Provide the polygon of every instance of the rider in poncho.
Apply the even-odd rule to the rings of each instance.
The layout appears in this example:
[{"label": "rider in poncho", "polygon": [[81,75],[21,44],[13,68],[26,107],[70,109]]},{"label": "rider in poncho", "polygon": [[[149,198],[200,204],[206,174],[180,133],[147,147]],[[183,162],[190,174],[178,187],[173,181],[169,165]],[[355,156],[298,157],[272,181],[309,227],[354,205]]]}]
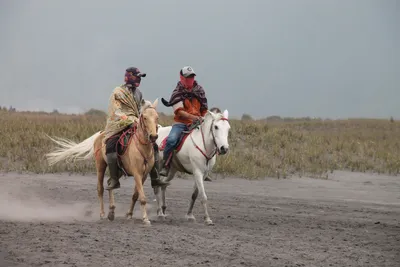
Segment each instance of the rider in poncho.
[{"label": "rider in poncho", "polygon": [[168,102],[162,98],[163,104],[168,107],[172,106],[174,111],[174,123],[168,136],[164,152],[162,168],[160,172],[160,176],[167,176],[169,171],[171,158],[173,150],[178,143],[182,132],[188,130],[190,125],[198,121],[202,121],[202,117],[204,117],[208,109],[207,99],[203,88],[195,79],[196,74],[191,66],[185,66],[180,71],[180,80],[177,84],[176,88],[173,91],[169,101]]},{"label": "rider in poncho", "polygon": [[[138,87],[140,86],[141,80],[142,77],[146,77],[146,73],[141,73],[139,69],[135,67],[126,68],[125,79],[125,84],[122,85],[115,88],[112,93],[109,100],[107,121],[105,129],[106,151],[107,162],[110,172],[110,177],[107,182],[108,184],[107,190],[120,188],[119,178],[120,176],[120,170],[118,165],[117,144],[119,138],[124,130],[134,124],[138,123],[138,120],[141,106],[142,94]],[[169,185],[159,179],[157,168],[159,154],[158,151],[158,147],[155,143],[154,147],[155,151],[155,164],[151,172],[152,173],[156,173],[158,175],[150,175],[151,177],[152,186]]]}]

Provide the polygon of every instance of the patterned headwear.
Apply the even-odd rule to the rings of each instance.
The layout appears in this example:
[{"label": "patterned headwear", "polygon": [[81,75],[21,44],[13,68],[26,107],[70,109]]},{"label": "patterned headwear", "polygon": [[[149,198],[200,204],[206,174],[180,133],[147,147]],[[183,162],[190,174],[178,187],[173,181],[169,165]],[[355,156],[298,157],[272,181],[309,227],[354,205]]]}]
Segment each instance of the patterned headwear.
[{"label": "patterned headwear", "polygon": [[142,77],[146,77],[147,74],[145,73],[139,72],[141,71],[137,68],[135,67],[131,67],[127,69],[126,68],[125,77],[125,83],[129,84],[136,88],[140,86],[141,80]]}]

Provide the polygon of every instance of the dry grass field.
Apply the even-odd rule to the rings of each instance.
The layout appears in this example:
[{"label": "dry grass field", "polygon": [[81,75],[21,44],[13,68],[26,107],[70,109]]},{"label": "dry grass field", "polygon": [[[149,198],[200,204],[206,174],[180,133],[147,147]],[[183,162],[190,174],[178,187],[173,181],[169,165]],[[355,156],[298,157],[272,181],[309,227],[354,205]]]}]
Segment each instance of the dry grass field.
[{"label": "dry grass field", "polygon": [[[43,157],[54,145],[45,135],[65,137],[79,142],[104,127],[105,116],[93,115],[71,115],[10,112],[2,111],[0,115],[0,183],[0,266],[16,267],[33,266],[157,266],[369,266],[398,266],[400,246],[400,179],[391,175],[375,175],[358,172],[372,172],[398,174],[400,166],[400,122],[386,120],[360,120],[328,121],[301,119],[286,121],[275,120],[266,122],[247,120],[231,120],[230,150],[227,155],[219,157],[214,172],[227,177],[206,184],[210,215],[216,224],[212,227],[203,224],[201,200],[197,200],[194,210],[197,221],[191,223],[184,218],[193,190],[193,179],[175,179],[167,191],[167,217],[164,221],[157,217],[157,207],[149,181],[144,184],[152,227],[142,226],[140,208],[136,205],[133,220],[127,220],[124,215],[130,204],[134,182],[132,178],[121,179],[121,187],[116,193],[116,221],[100,220],[94,162],[59,164],[50,168]],[[171,123],[171,117],[161,116],[160,124],[167,125]],[[255,179],[266,176],[289,179]],[[105,192],[106,211],[109,203]],[[313,179],[309,176],[325,178],[329,179]]]},{"label": "dry grass field", "polygon": [[[332,170],[344,170],[393,174],[398,174],[400,169],[400,122],[388,120],[366,119],[350,119],[348,120],[305,120],[279,121],[270,122],[249,120],[231,120],[231,129],[230,140],[231,150],[229,154],[218,158],[213,173],[251,179],[269,176],[282,178],[292,175],[326,178]],[[46,138],[45,134],[68,138],[79,142],[105,126],[105,117],[98,115],[73,115],[42,113],[0,111],[0,171],[9,171],[43,173],[63,172],[94,173],[95,169],[93,162],[82,162],[71,164],[61,164],[51,167],[47,165],[44,157],[53,147],[52,142]],[[167,125],[172,122],[171,117],[161,115],[160,124]]]}]

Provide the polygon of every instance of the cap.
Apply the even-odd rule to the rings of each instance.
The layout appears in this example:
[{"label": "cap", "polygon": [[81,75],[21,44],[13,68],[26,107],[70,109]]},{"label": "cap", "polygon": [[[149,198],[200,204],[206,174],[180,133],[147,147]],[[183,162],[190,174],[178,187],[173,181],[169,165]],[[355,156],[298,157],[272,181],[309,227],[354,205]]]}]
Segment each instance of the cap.
[{"label": "cap", "polygon": [[147,74],[145,73],[140,72],[140,70],[138,68],[134,67],[130,67],[126,69],[126,72],[132,72],[133,75],[139,77],[146,77]]},{"label": "cap", "polygon": [[186,66],[182,68],[180,72],[181,72],[182,75],[186,78],[191,75],[197,76],[196,75],[196,74],[191,66]]}]

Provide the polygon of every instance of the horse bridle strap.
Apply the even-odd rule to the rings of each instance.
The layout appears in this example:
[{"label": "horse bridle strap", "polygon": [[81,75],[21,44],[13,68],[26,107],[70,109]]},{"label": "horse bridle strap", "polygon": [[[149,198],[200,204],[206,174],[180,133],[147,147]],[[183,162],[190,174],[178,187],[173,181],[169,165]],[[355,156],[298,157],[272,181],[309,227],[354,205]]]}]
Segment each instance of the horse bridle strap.
[{"label": "horse bridle strap", "polygon": [[[137,135],[137,137],[139,140],[141,144],[146,145],[150,143],[149,136],[148,138],[148,133],[147,129],[144,129],[143,127],[144,123],[143,114],[142,112],[139,117],[139,125],[142,131],[144,136],[147,136],[147,140],[148,142],[146,143],[141,141],[139,137]],[[155,108],[150,106],[145,109],[145,110],[149,108],[155,109]],[[136,136],[136,131],[135,134]]]},{"label": "horse bridle strap", "polygon": [[[207,160],[207,165],[210,159],[211,160],[217,152],[218,148],[216,142],[214,133],[212,129],[212,128],[214,124],[214,120],[213,119],[210,129],[213,138],[213,142],[215,147],[215,149],[212,154],[212,156],[208,156],[207,154],[207,150],[206,152],[203,152],[199,146],[194,142],[193,138],[190,134],[192,141],[195,146],[203,155]],[[202,135],[203,144],[205,151],[206,149],[205,140],[203,130],[202,130],[203,128],[200,123],[200,131]],[[219,120],[223,120],[228,121],[228,119],[224,117],[223,117]]]},{"label": "horse bridle strap", "polygon": [[[143,134],[146,135],[147,135],[147,139],[149,138],[147,128],[146,131],[143,127],[144,123],[143,114],[142,112],[139,117],[139,122],[137,128],[139,128],[139,125],[141,129]],[[146,157],[143,153],[139,148],[139,145],[137,145],[137,148],[142,157],[143,157],[144,161],[144,165],[145,167],[144,172],[145,172],[147,164],[149,160],[153,155],[149,156],[149,158],[146,158]],[[148,145],[151,143],[149,139],[147,143],[141,141],[138,135],[136,130],[134,135],[136,136],[135,140],[137,139],[143,145]],[[156,109],[153,107],[148,107],[145,109],[150,108]]]},{"label": "horse bridle strap", "polygon": [[[217,145],[215,139],[214,130],[213,132],[212,128],[214,124],[214,120],[211,125],[210,131],[211,131],[213,139],[214,144],[216,148],[217,151]],[[220,120],[228,121],[228,119],[224,117],[223,116]],[[217,153],[215,152],[214,152],[213,156]]]}]

